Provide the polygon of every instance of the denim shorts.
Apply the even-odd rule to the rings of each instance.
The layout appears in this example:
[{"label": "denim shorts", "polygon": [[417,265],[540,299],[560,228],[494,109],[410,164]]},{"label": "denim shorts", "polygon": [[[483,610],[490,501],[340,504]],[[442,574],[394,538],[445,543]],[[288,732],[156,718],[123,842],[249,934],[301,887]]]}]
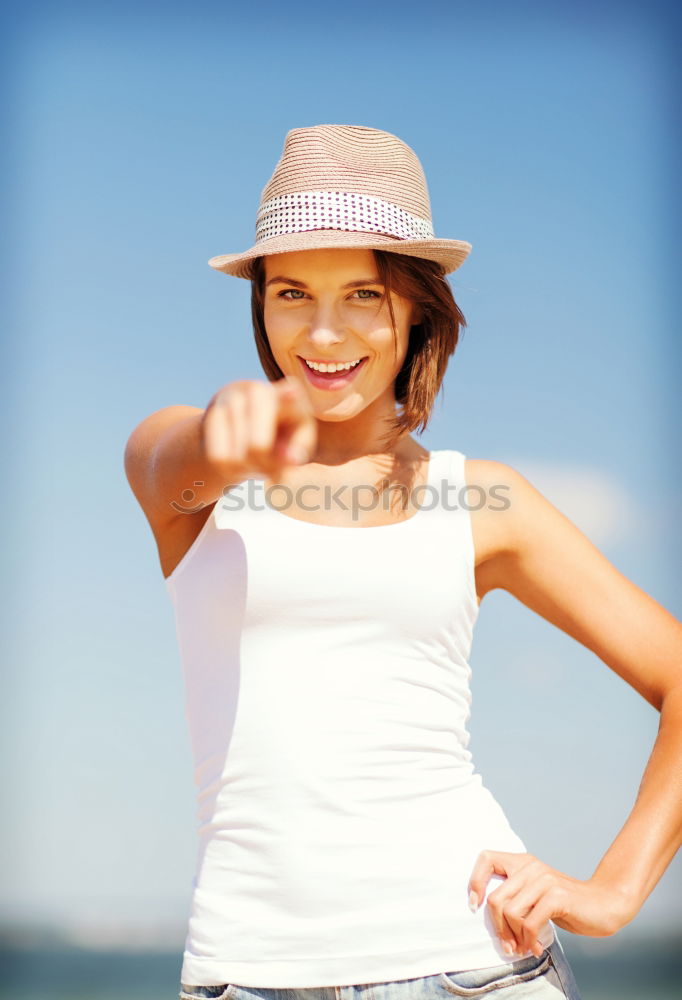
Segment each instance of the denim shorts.
[{"label": "denim shorts", "polygon": [[241,986],[232,984],[209,986],[195,986],[181,983],[180,1000],[194,1000],[199,997],[214,1000],[450,1000],[454,997],[488,997],[492,1000],[557,1000],[563,997],[573,1000],[582,1000],[571,969],[557,936],[554,941],[539,957],[531,956],[511,962],[485,968],[463,971],[452,970],[427,976],[387,982],[335,987],[281,988]]}]

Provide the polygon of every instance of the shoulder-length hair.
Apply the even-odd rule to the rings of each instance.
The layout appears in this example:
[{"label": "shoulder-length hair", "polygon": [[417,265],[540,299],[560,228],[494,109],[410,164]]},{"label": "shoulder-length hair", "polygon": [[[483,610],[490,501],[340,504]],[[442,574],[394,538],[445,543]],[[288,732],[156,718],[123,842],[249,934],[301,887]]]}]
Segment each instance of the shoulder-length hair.
[{"label": "shoulder-length hair", "polygon": [[[394,312],[390,295],[391,290],[421,306],[422,321],[411,327],[406,357],[394,383],[395,400],[401,408],[391,426],[386,444],[389,448],[404,434],[416,429],[421,434],[427,425],[447,368],[448,360],[457,347],[461,330],[467,325],[442,268],[437,262],[393,252],[373,250],[383,289],[382,302],[387,298],[394,338],[394,345],[397,353],[397,335]],[[264,325],[264,296],[265,268],[262,256],[254,260],[251,273],[251,308],[256,346],[261,363],[269,381],[276,381],[284,377],[272,354]]]}]

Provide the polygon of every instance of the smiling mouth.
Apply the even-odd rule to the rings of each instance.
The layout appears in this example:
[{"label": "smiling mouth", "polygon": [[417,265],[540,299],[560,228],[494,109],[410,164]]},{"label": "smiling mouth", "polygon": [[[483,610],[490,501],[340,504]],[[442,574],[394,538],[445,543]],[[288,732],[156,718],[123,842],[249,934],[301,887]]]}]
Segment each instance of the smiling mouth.
[{"label": "smiling mouth", "polygon": [[[366,356],[359,359],[358,363],[347,369],[342,368],[334,372],[322,372],[311,368],[303,357],[298,356],[302,367],[308,380],[313,386],[326,388],[336,387],[340,387],[350,382],[363,367],[368,358]],[[321,365],[326,362],[320,362]]]},{"label": "smiling mouth", "polygon": [[[357,358],[342,361],[319,359],[307,359],[299,356],[304,363],[313,370],[319,370],[312,367],[315,365],[325,365],[323,366],[333,365],[336,367],[336,371],[343,371],[350,370],[355,367],[366,358],[364,356]],[[348,364],[351,368],[345,368]]]}]

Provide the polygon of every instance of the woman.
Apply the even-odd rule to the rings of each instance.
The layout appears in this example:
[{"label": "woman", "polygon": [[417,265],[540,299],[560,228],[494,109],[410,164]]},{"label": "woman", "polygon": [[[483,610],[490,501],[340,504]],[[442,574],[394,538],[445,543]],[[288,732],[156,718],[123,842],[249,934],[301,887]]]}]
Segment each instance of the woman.
[{"label": "woman", "polygon": [[[516,470],[500,462],[467,459],[455,448],[426,452],[410,434],[425,428],[464,320],[445,278],[469,255],[469,243],[434,238],[426,180],[416,154],[395,135],[367,127],[324,125],[290,131],[274,174],[263,192],[253,248],[209,261],[216,270],[251,280],[255,339],[267,380],[239,380],[220,387],[205,409],[174,405],[150,415],[132,433],[126,451],[126,474],[153,530],[176,618],[199,803],[199,847],[179,997],[284,998],[289,989],[307,1000],[338,1000],[340,991],[368,991],[369,1000],[424,1000],[433,996],[580,997],[554,927],[589,936],[609,936],[633,919],[676,852],[682,827],[682,627],[674,617],[616,570],[592,544]],[[481,598],[501,587],[591,649],[662,713],[660,731],[632,813],[590,879],[579,881],[530,855],[474,768],[468,745],[470,644]]]}]

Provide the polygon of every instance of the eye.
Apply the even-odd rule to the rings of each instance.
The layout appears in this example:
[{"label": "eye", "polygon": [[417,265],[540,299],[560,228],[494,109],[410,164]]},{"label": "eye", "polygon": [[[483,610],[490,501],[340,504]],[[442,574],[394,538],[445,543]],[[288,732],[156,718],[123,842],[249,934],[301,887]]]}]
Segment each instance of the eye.
[{"label": "eye", "polygon": [[[298,292],[302,295],[306,294],[299,289],[286,289],[278,293],[277,292],[277,297],[285,299],[289,301],[300,301],[300,299],[291,299],[287,298],[291,292]],[[371,289],[361,288],[356,290],[354,294],[367,293],[369,298],[381,298],[381,294]],[[360,299],[366,300],[364,294]]]}]

